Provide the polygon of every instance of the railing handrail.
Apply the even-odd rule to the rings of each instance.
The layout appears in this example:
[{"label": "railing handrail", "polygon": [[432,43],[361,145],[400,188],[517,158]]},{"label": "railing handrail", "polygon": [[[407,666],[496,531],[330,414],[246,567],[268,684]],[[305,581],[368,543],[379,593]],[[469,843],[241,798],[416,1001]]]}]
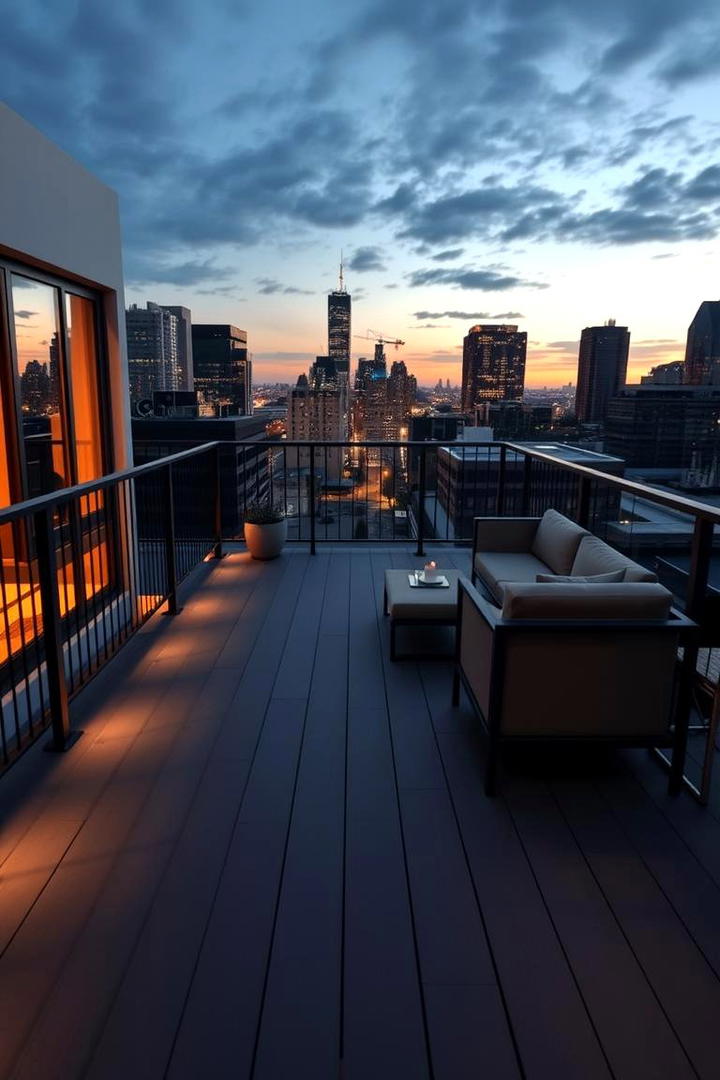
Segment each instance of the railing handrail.
[{"label": "railing handrail", "polygon": [[204,444],[136,466],[108,474],[96,480],[73,486],[61,488],[44,495],[0,509],[0,526],[17,520],[52,506],[58,506],[76,499],[113,486],[120,482],[128,480],[200,454],[215,448],[217,442],[209,442]]},{"label": "railing handrail", "polygon": [[687,513],[692,516],[708,520],[720,525],[720,508],[668,493],[653,487],[620,477],[576,463],[566,461],[548,454],[515,444],[507,442],[506,447],[511,450],[566,470],[576,475],[603,482],[641,498]]},{"label": "railing handrail", "polygon": [[[201,451],[213,446],[245,446],[255,449],[268,447],[307,448],[312,444],[316,448],[401,448],[458,450],[495,448],[500,452],[503,447],[515,453],[546,463],[575,475],[602,482],[622,491],[664,506],[720,525],[720,508],[679,495],[671,494],[660,489],[574,462],[525,446],[508,441],[451,441],[433,440],[361,441],[299,440],[271,439],[265,442],[250,439],[246,440],[219,440],[215,443],[208,443],[194,449]],[[190,440],[176,439],[144,439],[135,442],[157,445],[185,444]],[[4,512],[0,512],[0,525],[4,519]],[[169,456],[157,460],[167,463]],[[78,488],[61,490],[78,492]],[[157,461],[148,464],[157,465]]]}]

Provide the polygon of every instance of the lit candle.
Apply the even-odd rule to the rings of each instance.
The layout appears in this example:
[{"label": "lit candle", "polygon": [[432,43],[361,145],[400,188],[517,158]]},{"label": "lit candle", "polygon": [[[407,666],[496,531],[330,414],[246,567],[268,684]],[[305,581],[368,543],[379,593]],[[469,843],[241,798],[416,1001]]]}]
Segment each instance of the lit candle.
[{"label": "lit candle", "polygon": [[432,581],[436,580],[437,574],[437,567],[435,561],[431,561],[424,565],[424,577],[426,581]]}]

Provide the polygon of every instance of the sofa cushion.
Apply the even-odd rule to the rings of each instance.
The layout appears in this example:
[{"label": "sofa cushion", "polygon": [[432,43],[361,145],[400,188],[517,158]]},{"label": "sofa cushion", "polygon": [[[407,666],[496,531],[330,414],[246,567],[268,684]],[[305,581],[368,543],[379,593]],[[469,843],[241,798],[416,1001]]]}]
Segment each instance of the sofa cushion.
[{"label": "sofa cushion", "polygon": [[528,582],[535,582],[538,573],[547,573],[548,567],[531,553],[505,552],[488,552],[484,551],[476,554],[474,562],[475,572],[483,581],[489,590],[498,601],[502,602],[503,586],[507,581]]},{"label": "sofa cushion", "polygon": [[557,574],[570,574],[581,539],[588,535],[587,531],[553,509],[546,511],[541,520],[531,547],[531,552]]},{"label": "sofa cushion", "polygon": [[502,619],[563,619],[620,620],[626,622],[664,620],[668,617],[672,600],[672,594],[662,586],[655,583],[612,583],[604,585],[553,583],[507,583],[504,589]]},{"label": "sofa cushion", "polygon": [[536,582],[541,583],[555,582],[596,584],[611,583],[617,583],[625,580],[625,568],[600,574],[583,576],[567,575],[537,574]]},{"label": "sofa cushion", "polygon": [[571,570],[572,575],[594,575],[621,569],[625,570],[625,582],[656,582],[657,578],[654,573],[623,555],[595,536],[588,535],[583,537],[578,548]]}]

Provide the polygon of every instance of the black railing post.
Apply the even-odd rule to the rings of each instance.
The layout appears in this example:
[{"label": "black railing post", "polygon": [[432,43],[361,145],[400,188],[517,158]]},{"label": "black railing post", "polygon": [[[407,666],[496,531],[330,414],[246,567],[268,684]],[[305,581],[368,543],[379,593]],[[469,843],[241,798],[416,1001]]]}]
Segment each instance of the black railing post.
[{"label": "black railing post", "polygon": [[218,442],[215,447],[214,455],[215,489],[214,520],[215,543],[213,553],[215,559],[221,559],[223,555],[222,542],[222,485],[221,462],[221,444]]},{"label": "black railing post", "polygon": [[[693,687],[697,674],[698,644],[697,635],[684,643],[679,686],[675,714],[675,739],[670,776],[670,792],[675,795],[681,790],[686,752],[690,714],[692,706]],[[714,529],[713,521],[696,517],[693,534],[686,600],[686,613],[693,621],[701,623],[708,581]]]},{"label": "black railing post", "polygon": [[174,615],[178,614],[177,597],[177,581],[175,535],[175,524],[173,486],[173,467],[171,463],[167,465],[165,541],[167,589],[168,615]]},{"label": "black railing post", "polygon": [[424,533],[426,470],[426,459],[427,449],[424,445],[420,447],[420,459],[418,501],[417,540],[417,545],[416,556],[422,556],[425,554],[424,549]]},{"label": "black railing post", "polygon": [[42,618],[43,636],[48,687],[48,695],[52,729],[52,739],[46,748],[60,752],[66,750],[70,744],[70,727],[67,685],[63,652],[54,529],[53,524],[53,507],[46,507],[34,513],[34,524]]},{"label": "black railing post", "polygon": [[578,503],[577,518],[577,523],[586,529],[589,523],[590,513],[590,478],[582,475],[578,479],[578,488],[577,499]]},{"label": "black railing post", "polygon": [[[503,443],[500,448],[500,457],[498,471],[498,480],[496,496],[496,516],[503,517],[505,513],[505,492],[506,470],[506,447]],[[492,453],[492,448],[489,452]]]},{"label": "black railing post", "polygon": [[524,460],[521,506],[521,516],[528,516],[530,509],[530,500],[532,476],[532,458],[526,454]]},{"label": "black railing post", "polygon": [[309,448],[310,464],[310,484],[309,488],[310,518],[310,555],[316,555],[316,530],[315,507],[316,492],[315,479],[315,444],[311,443]]}]

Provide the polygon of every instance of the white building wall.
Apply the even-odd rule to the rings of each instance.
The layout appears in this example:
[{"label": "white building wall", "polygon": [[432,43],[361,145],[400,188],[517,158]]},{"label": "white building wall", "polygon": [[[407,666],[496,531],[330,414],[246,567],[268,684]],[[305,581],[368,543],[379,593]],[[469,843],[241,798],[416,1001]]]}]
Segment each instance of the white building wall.
[{"label": "white building wall", "polygon": [[121,468],[132,463],[132,456],[126,352],[121,239],[117,194],[8,107],[0,103],[0,251],[3,255],[95,288],[103,294],[108,340],[110,399],[112,407],[116,465]]}]

